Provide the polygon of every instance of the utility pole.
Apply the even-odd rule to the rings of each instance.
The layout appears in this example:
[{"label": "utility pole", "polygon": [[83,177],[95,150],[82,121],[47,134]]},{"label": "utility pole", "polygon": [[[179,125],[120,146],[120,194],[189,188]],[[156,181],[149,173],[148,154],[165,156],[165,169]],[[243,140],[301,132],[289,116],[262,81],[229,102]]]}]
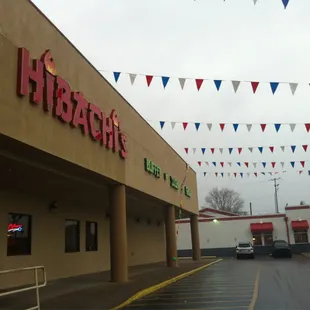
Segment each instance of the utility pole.
[{"label": "utility pole", "polygon": [[279,213],[278,198],[278,196],[279,184],[276,182],[282,178],[275,178],[273,179],[269,180],[274,182],[274,186],[275,190],[274,192],[275,206],[275,212],[278,213]]},{"label": "utility pole", "polygon": [[252,203],[250,201],[250,215],[252,215]]}]

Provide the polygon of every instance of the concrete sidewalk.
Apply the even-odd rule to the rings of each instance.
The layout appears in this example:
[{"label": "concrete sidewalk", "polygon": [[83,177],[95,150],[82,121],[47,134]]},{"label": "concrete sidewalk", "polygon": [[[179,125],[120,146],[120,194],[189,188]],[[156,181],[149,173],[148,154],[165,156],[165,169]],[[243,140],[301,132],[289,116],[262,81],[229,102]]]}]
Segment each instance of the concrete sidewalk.
[{"label": "concrete sidewalk", "polygon": [[[173,268],[167,268],[164,263],[160,263],[133,267],[129,267],[129,275],[130,279],[128,283],[122,284],[113,283],[109,282],[110,276],[110,271],[87,275],[52,281],[48,282],[48,285],[40,290],[41,306],[42,310],[69,309],[109,309],[120,304],[142,289],[149,287],[209,263],[217,259],[204,259],[198,262],[188,260],[179,260],[179,267]],[[21,310],[35,305],[35,291],[32,291],[0,298],[0,310]]]}]

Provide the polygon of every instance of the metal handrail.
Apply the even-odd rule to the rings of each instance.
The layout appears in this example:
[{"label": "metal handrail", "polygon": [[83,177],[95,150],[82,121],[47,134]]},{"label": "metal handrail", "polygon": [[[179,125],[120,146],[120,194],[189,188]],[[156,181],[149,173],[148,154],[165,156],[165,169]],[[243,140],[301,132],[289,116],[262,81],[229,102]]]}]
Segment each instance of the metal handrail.
[{"label": "metal handrail", "polygon": [[[40,300],[39,289],[46,286],[47,282],[46,278],[46,274],[45,267],[43,266],[36,266],[32,267],[28,267],[15,269],[8,270],[4,270],[0,271],[0,275],[13,273],[27,271],[32,270],[34,271],[35,281],[35,285],[29,287],[17,289],[13,289],[13,290],[0,293],[0,297],[11,295],[31,290],[36,290],[36,297],[37,305],[33,307],[25,309],[26,310],[40,310]],[[39,285],[38,274],[38,270],[42,270],[43,276],[43,282]]]}]

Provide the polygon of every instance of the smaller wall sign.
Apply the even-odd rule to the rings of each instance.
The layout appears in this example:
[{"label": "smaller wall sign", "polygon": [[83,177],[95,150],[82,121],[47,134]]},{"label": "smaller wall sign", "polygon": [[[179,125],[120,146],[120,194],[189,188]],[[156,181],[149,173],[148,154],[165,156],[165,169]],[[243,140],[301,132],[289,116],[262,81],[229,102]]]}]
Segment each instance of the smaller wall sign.
[{"label": "smaller wall sign", "polygon": [[146,171],[153,175],[157,178],[160,178],[161,174],[161,171],[160,167],[150,160],[146,158],[145,159],[145,171]]},{"label": "smaller wall sign", "polygon": [[23,229],[23,225],[21,224],[9,224],[8,227],[8,232],[21,232]]}]

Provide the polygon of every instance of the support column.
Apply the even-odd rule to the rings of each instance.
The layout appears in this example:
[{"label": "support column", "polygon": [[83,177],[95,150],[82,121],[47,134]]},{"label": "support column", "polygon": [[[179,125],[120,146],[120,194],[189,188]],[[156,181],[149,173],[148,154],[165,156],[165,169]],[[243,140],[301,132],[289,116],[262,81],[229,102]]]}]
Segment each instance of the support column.
[{"label": "support column", "polygon": [[172,205],[170,205],[165,207],[165,218],[166,240],[166,254],[167,266],[170,267],[176,267],[177,265],[177,250],[176,235],[175,214],[175,207]]},{"label": "support column", "polygon": [[126,282],[128,281],[127,242],[126,212],[126,189],[125,185],[116,185],[110,189],[110,252],[111,274],[111,282]]},{"label": "support column", "polygon": [[199,236],[199,232],[198,215],[194,215],[192,214],[190,218],[191,233],[192,247],[192,256],[193,260],[200,260],[201,258],[200,241]]}]

